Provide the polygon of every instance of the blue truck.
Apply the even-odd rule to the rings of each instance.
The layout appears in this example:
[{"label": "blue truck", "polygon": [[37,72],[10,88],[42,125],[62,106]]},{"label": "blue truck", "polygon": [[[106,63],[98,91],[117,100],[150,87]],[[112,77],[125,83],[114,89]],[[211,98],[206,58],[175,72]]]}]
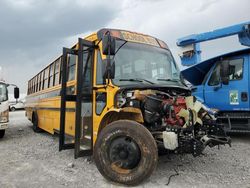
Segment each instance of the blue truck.
[{"label": "blue truck", "polygon": [[[200,101],[210,108],[218,111],[217,116],[217,123],[223,125],[228,132],[250,132],[250,68],[250,21],[243,23],[204,33],[186,36],[177,40],[177,44],[181,50],[181,62],[183,66],[189,66],[182,71],[182,77],[192,84],[192,94]],[[243,45],[247,47],[247,48],[218,56],[201,62],[201,56],[200,43],[203,42],[220,38],[226,37],[238,34],[239,42]]]}]

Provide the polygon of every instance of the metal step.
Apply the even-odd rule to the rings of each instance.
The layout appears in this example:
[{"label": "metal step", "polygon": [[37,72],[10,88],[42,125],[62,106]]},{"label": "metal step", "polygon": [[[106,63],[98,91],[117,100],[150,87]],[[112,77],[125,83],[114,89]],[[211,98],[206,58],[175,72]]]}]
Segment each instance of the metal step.
[{"label": "metal step", "polygon": [[82,150],[91,150],[91,147],[86,145],[81,145],[80,148]]},{"label": "metal step", "polygon": [[89,140],[91,140],[91,135],[86,135],[83,137]]}]

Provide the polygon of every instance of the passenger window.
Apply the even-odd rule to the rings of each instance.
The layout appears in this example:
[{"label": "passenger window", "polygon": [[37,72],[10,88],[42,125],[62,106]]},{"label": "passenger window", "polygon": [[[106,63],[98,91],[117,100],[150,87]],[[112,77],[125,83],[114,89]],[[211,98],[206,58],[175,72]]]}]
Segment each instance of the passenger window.
[{"label": "passenger window", "polygon": [[41,72],[40,75],[40,80],[39,87],[39,91],[42,90],[43,76],[43,72]]},{"label": "passenger window", "polygon": [[34,93],[34,86],[33,88],[34,84],[34,79],[32,79],[32,93]]},{"label": "passenger window", "polygon": [[62,80],[62,70],[63,66],[62,61],[62,55],[59,59],[60,68],[59,79],[59,84],[61,84]]},{"label": "passenger window", "polygon": [[38,74],[37,77],[36,89],[37,93],[39,90],[40,76],[40,74]]},{"label": "passenger window", "polygon": [[45,69],[44,76],[43,89],[49,88],[48,87],[48,77],[49,71],[49,67]]},{"label": "passenger window", "polygon": [[29,92],[31,95],[32,91],[32,80],[30,80]]},{"label": "passenger window", "polygon": [[29,94],[29,85],[30,81],[28,81],[28,84],[27,95]]},{"label": "passenger window", "polygon": [[59,63],[60,63],[58,59],[55,64],[55,69],[54,73],[55,71],[54,76],[54,85],[58,85],[59,83]]},{"label": "passenger window", "polygon": [[76,63],[76,55],[69,55],[69,59],[68,63],[69,61],[68,66],[68,81],[74,80],[75,78],[75,69],[76,65],[75,67]]},{"label": "passenger window", "polygon": [[229,63],[229,80],[238,80],[242,79],[243,75],[243,59],[233,59],[235,60],[230,60]]},{"label": "passenger window", "polygon": [[49,79],[49,86],[47,87],[52,87],[53,85],[53,76],[54,68],[54,64],[53,62],[50,66]]},{"label": "passenger window", "polygon": [[35,92],[37,92],[37,86],[38,80],[38,76],[36,76],[35,79]]},{"label": "passenger window", "polygon": [[28,83],[28,93],[26,94],[30,94],[30,80]]}]

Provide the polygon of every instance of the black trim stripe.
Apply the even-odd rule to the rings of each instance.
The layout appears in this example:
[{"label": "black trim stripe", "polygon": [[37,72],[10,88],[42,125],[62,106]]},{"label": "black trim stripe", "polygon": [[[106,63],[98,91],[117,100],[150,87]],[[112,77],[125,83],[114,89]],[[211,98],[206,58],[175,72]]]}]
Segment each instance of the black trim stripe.
[{"label": "black trim stripe", "polygon": [[[60,108],[50,107],[37,107],[34,109],[39,110],[47,110],[56,111],[60,111],[61,109]],[[66,108],[66,111],[69,112],[75,112],[75,108]]]},{"label": "black trim stripe", "polygon": [[[50,92],[45,93],[35,96],[27,96],[26,98],[27,102],[29,102],[38,100],[51,98],[61,96],[60,93],[61,92],[61,88]],[[75,86],[70,86],[68,87],[67,88],[67,94],[70,95],[74,94],[75,90]]]}]

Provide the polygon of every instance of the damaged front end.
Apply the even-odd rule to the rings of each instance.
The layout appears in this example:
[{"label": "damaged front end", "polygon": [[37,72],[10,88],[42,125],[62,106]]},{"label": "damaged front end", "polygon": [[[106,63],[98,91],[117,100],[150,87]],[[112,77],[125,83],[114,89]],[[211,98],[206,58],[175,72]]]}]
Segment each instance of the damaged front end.
[{"label": "damaged front end", "polygon": [[226,134],[222,126],[216,125],[216,120],[213,114],[200,102],[193,96],[186,96],[190,94],[186,90],[179,88],[170,88],[158,89],[147,89],[141,90],[137,89],[131,90],[123,90],[118,93],[116,99],[117,108],[133,107],[134,108],[140,109],[143,117],[144,125],[151,133],[155,139],[159,149],[164,149],[178,153],[190,153],[194,156],[200,155],[206,146],[213,147],[219,145],[224,145],[226,144],[231,145],[231,139]]}]

